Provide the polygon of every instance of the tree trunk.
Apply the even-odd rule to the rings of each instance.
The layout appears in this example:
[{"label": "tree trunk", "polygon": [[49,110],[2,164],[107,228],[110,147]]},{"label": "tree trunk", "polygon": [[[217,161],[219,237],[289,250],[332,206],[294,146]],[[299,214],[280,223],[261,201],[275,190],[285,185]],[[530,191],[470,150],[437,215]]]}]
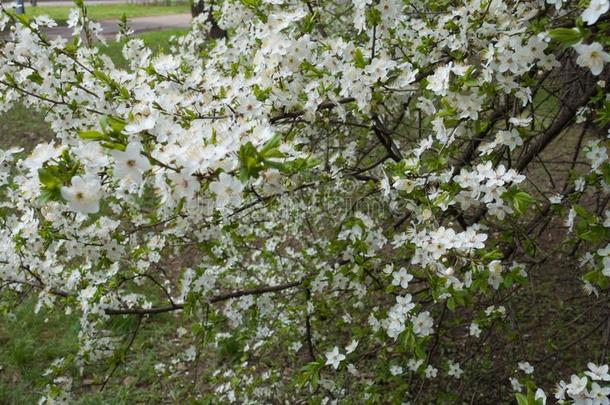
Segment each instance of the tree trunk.
[{"label": "tree trunk", "polygon": [[211,28],[209,34],[211,38],[226,38],[226,31],[225,31],[219,27],[213,15],[213,11],[214,1],[211,2],[208,10],[206,10],[205,4],[205,0],[193,0],[191,4],[191,13],[193,17],[195,17],[203,13],[207,12],[207,21],[211,23]]}]

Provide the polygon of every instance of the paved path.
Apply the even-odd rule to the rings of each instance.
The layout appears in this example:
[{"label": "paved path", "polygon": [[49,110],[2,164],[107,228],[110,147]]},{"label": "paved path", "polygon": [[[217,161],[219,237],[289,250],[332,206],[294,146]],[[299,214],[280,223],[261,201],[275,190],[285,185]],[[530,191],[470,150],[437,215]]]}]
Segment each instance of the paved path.
[{"label": "paved path", "polygon": [[[36,5],[40,7],[51,6],[64,6],[73,7],[75,6],[73,1],[64,0],[52,1],[44,1],[38,0]],[[119,4],[126,3],[125,1],[109,0],[91,0],[89,1],[85,1],[85,5],[90,6],[90,5],[107,4]],[[29,0],[24,0],[25,7],[27,8],[32,5]]]},{"label": "paved path", "polygon": [[[178,14],[158,16],[154,16],[140,17],[128,19],[128,26],[133,29],[134,33],[138,33],[180,28],[189,28],[191,20],[191,13],[185,14]],[[119,31],[118,20],[102,20],[98,22],[102,25],[104,37],[109,40],[113,39]],[[60,36],[66,38],[71,36],[72,30],[64,26],[45,30],[50,39]]]},{"label": "paved path", "polygon": [[[152,5],[156,5],[155,2],[138,1],[116,0],[85,0],[85,5],[88,6],[102,4],[129,4]],[[70,6],[70,7],[74,6],[74,2],[70,0],[37,0],[37,6]],[[23,0],[26,8],[31,5],[30,0]],[[159,5],[165,5],[164,2],[159,2],[158,6]]]}]

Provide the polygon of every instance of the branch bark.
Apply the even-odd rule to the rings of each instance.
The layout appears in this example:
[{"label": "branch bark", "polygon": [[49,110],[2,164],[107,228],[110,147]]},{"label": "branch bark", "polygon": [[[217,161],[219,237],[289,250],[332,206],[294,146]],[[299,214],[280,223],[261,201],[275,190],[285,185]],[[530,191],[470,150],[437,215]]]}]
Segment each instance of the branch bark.
[{"label": "branch bark", "polygon": [[[278,285],[261,287],[252,289],[236,291],[224,294],[213,296],[206,301],[211,304],[245,296],[254,295],[258,295],[273,292],[277,292],[296,287],[301,285],[304,282],[302,281],[297,281]],[[157,314],[184,309],[184,304],[179,303],[162,307],[144,308],[107,309],[104,311],[108,315],[144,315]]]}]

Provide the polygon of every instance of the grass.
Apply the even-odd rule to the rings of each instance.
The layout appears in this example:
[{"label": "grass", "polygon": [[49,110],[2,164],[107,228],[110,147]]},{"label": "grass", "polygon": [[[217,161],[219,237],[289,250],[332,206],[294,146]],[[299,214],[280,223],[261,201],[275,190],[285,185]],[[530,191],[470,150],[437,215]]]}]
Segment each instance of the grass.
[{"label": "grass", "polygon": [[[53,361],[59,358],[68,358],[78,351],[79,315],[66,315],[60,310],[35,312],[36,296],[30,296],[9,314],[0,312],[0,404],[35,404],[43,393],[49,377],[44,376],[45,371]],[[102,383],[113,365],[105,361],[89,365],[82,376],[75,365],[68,369],[77,390],[75,394],[79,404],[111,404],[158,403],[171,396],[188,397],[189,394],[179,387],[168,391],[153,368],[159,361],[168,362],[172,353],[161,351],[156,343],[171,340],[180,321],[180,317],[164,316],[143,322],[135,341],[112,377],[105,390],[101,390]],[[133,331],[137,320],[133,317],[114,318],[108,326],[115,336],[123,336],[122,347]]]},{"label": "grass", "polygon": [[[185,29],[169,29],[171,30],[155,31],[139,34],[137,37],[142,39],[146,45],[151,49],[154,55],[158,53],[166,53],[169,51],[170,39],[173,36],[179,36],[184,34],[189,30]],[[118,42],[109,42],[107,46],[100,45],[100,50],[111,58],[117,67],[125,67],[127,63],[122,54],[122,48],[123,44]]]},{"label": "grass", "polygon": [[0,115],[0,148],[7,148],[15,146],[23,147],[29,149],[41,141],[51,139],[53,135],[50,127],[44,120],[44,112],[38,111],[30,107],[27,107],[20,103],[17,103],[8,111]]},{"label": "grass", "polygon": [[[167,5],[150,5],[126,4],[108,4],[92,5],[87,7],[89,17],[93,20],[117,20],[121,18],[124,13],[129,18],[149,16],[159,16],[184,13],[190,13],[190,7],[188,3]],[[59,23],[65,22],[68,18],[69,12],[72,7],[68,6],[45,6],[31,7],[26,5],[26,14],[34,17],[42,15],[47,15],[55,20]]]},{"label": "grass", "polygon": [[12,404],[25,403],[36,403],[46,382],[43,373],[45,369],[54,359],[66,356],[74,352],[77,346],[78,322],[77,318],[60,313],[34,313],[35,299],[29,299],[21,305],[10,315],[0,314],[0,403]]}]

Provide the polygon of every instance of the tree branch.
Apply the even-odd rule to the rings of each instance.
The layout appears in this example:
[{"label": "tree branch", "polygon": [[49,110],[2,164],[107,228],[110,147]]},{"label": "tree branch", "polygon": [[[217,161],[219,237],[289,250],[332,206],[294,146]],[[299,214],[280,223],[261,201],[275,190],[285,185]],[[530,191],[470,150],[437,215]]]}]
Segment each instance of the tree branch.
[{"label": "tree branch", "polygon": [[[214,296],[208,299],[207,302],[211,304],[245,296],[254,295],[258,295],[273,292],[277,292],[296,287],[302,284],[303,280],[299,281],[277,285],[261,287],[247,290],[242,290]],[[184,309],[184,304],[175,304],[161,307],[145,308],[105,309],[105,313],[108,315],[148,315],[157,314]]]}]

